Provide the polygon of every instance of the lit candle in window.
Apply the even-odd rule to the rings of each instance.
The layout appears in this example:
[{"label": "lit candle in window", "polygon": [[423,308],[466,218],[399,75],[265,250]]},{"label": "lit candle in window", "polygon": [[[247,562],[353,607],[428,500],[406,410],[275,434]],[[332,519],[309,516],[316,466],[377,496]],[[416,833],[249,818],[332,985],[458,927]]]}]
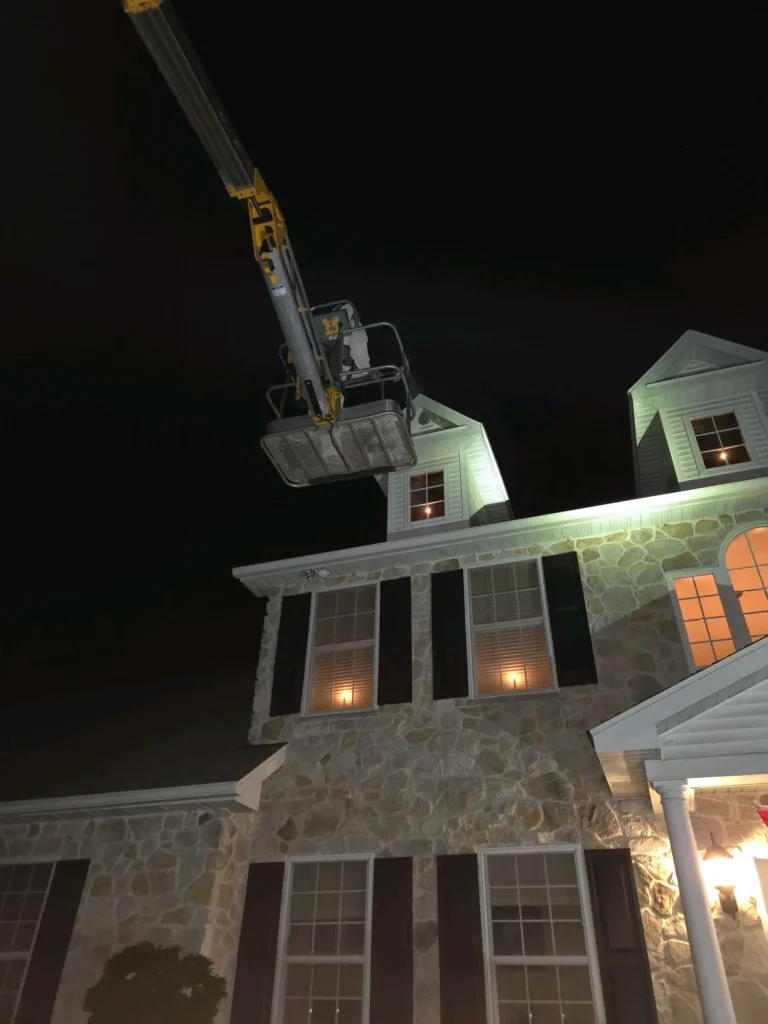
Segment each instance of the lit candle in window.
[{"label": "lit candle in window", "polygon": [[727,461],[727,453],[724,449],[721,453],[721,460],[728,462]]},{"label": "lit candle in window", "polygon": [[338,692],[338,701],[343,709],[352,704],[353,693],[351,689],[345,689]]},{"label": "lit candle in window", "polygon": [[505,674],[505,682],[508,688],[517,688],[518,682],[518,675],[514,672],[509,672]]},{"label": "lit candle in window", "polygon": [[426,506],[425,511],[425,513],[426,517],[430,517],[432,513],[431,506]]}]

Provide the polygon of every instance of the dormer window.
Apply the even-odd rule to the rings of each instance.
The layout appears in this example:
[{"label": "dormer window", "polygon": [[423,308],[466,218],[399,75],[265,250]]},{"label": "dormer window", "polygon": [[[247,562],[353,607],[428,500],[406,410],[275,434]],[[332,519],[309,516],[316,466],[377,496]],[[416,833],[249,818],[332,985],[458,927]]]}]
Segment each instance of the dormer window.
[{"label": "dormer window", "polygon": [[715,469],[735,464],[751,462],[736,415],[732,412],[691,420],[691,424],[698,447],[701,460],[705,469]]},{"label": "dormer window", "polygon": [[410,481],[409,522],[419,522],[445,516],[445,499],[444,476],[443,470],[411,475]]}]

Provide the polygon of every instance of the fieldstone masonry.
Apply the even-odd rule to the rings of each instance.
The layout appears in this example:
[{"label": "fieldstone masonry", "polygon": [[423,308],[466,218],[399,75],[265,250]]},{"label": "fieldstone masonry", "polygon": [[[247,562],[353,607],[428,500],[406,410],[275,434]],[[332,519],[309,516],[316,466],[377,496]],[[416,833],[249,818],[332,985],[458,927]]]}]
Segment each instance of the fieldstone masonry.
[{"label": "fieldstone masonry", "polygon": [[219,1014],[220,1024],[228,1020],[253,815],[206,811],[181,811],[144,817],[117,818],[10,825],[0,830],[0,856],[20,860],[27,858],[75,859],[88,858],[91,862],[53,1017],[53,1024],[86,1024],[83,1002],[86,990],[99,979],[105,961],[120,948],[141,941],[180,946],[187,952],[200,952],[210,957],[217,972],[227,981],[228,994]]},{"label": "fieldstone masonry", "polygon": [[[412,576],[413,704],[386,706],[377,711],[304,718],[295,715],[269,720],[268,705],[282,594],[269,599],[255,698],[251,740],[288,743],[285,766],[266,781],[252,841],[253,860],[293,854],[335,854],[366,851],[414,858],[415,1022],[440,1024],[435,856],[492,846],[576,842],[588,847],[628,846],[632,851],[661,1024],[698,1024],[701,1020],[688,944],[664,822],[653,814],[648,800],[614,800],[587,737],[587,730],[690,674],[665,573],[676,569],[716,566],[722,540],[738,524],[767,520],[762,510],[730,516],[497,551],[302,584],[285,594],[405,575]],[[600,683],[542,695],[432,701],[430,574],[505,558],[547,555],[569,550],[578,551]],[[717,923],[740,1024],[754,1024],[768,1018],[768,947],[754,903],[743,906],[738,927],[716,909]],[[715,818],[702,817],[709,800],[693,820],[703,850],[712,830],[730,842],[764,842],[754,810],[758,796],[719,798]]]},{"label": "fieldstone masonry", "polygon": [[[219,1023],[227,1021],[248,861],[298,854],[373,853],[414,858],[415,1022],[439,1024],[438,941],[435,855],[492,846],[576,842],[587,846],[628,846],[632,851],[661,1024],[699,1024],[700,1016],[684,922],[663,819],[653,816],[648,799],[612,799],[586,731],[689,674],[665,572],[716,565],[722,540],[736,525],[768,521],[762,509],[730,516],[481,553],[435,563],[409,564],[350,577],[308,582],[287,592],[411,575],[412,579],[413,702],[368,712],[269,719],[269,701],[282,594],[275,593],[268,602],[253,707],[250,741],[287,743],[285,766],[265,781],[259,813],[182,812],[144,817],[16,825],[0,828],[0,857],[89,857],[92,862],[55,1011],[54,1024],[84,1024],[83,997],[114,950],[141,940],[173,944],[209,955],[230,989]],[[488,699],[433,700],[429,574],[510,557],[533,557],[569,550],[578,551],[600,683],[550,693]],[[738,924],[714,911],[739,1024],[768,1020],[768,945],[753,901],[743,905]],[[728,844],[764,843],[768,833],[755,817],[755,803],[768,803],[768,794],[698,796],[694,826],[703,849],[711,832]]]}]

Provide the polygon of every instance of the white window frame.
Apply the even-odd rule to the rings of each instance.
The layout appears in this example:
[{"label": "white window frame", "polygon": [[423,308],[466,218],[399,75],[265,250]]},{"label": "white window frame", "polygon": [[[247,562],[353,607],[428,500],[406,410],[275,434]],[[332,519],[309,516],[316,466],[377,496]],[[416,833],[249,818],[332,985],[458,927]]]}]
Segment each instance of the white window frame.
[{"label": "white window frame", "polygon": [[[380,581],[360,581],[313,591],[311,605],[303,689],[302,716],[310,717],[357,714],[373,711],[378,708],[379,633],[380,623]],[[315,647],[314,643],[317,613],[317,600],[320,595],[336,591],[361,588],[359,587],[375,587],[375,610],[373,643],[374,651],[372,704],[366,707],[317,711],[311,711],[311,692]],[[348,644],[329,645],[329,649],[342,649],[367,646],[369,641],[356,641]]]},{"label": "white window frame", "polygon": [[[695,457],[698,470],[700,475],[715,476],[725,473],[742,471],[754,466],[755,460],[750,444],[736,408],[719,408],[719,409],[696,415],[684,414],[683,419],[688,439]],[[712,418],[725,414],[732,415],[736,418],[738,427],[749,458],[748,462],[731,464],[709,468],[705,466],[703,460],[692,425],[693,420]]]},{"label": "white window frame", "polygon": [[[478,851],[478,863],[486,995],[486,1000],[489,1024],[499,1024],[499,1006],[496,989],[495,964],[538,964],[571,966],[588,966],[592,988],[595,1017],[597,1024],[607,1024],[600,974],[589,887],[583,848],[577,844],[541,844],[534,846],[485,847]],[[582,918],[585,933],[586,957],[556,957],[495,956],[493,952],[493,941],[490,905],[490,887],[488,875],[488,859],[493,856],[526,855],[534,854],[543,855],[548,853],[573,853],[576,866],[577,885],[581,902]]]},{"label": "white window frame", "polygon": [[24,969],[16,1005],[11,1020],[11,1024],[15,1021],[23,994],[30,962],[33,955],[39,932],[41,922],[45,913],[54,871],[59,858],[55,856],[32,856],[21,858],[0,858],[0,866],[5,867],[9,866],[42,865],[48,865],[50,869],[48,882],[30,950],[28,953],[0,953],[0,963],[24,960]]},{"label": "white window frame", "polygon": [[[282,1024],[284,1013],[284,983],[285,969],[288,963],[287,944],[290,904],[294,865],[298,863],[327,863],[343,861],[362,861],[367,863],[366,915],[363,977],[362,1024],[369,1024],[370,1004],[370,978],[374,867],[374,853],[363,854],[309,855],[289,857],[285,861],[275,973],[270,1024]],[[325,958],[309,956],[305,957],[291,957],[291,962],[360,963],[360,956],[341,956]]]},{"label": "white window frame", "polygon": [[[548,604],[541,557],[513,558],[493,561],[483,565],[468,566],[464,570],[465,626],[467,642],[467,659],[468,663],[470,696],[473,700],[526,698],[556,692],[559,688],[549,615]],[[542,620],[544,625],[552,680],[552,687],[545,689],[536,689],[505,692],[480,693],[477,688],[474,634],[475,628],[472,622],[472,614],[470,580],[470,573],[474,570],[533,561],[536,565],[542,604]],[[538,618],[508,623],[511,626],[538,622]],[[487,629],[499,628],[505,624],[488,624]]]}]

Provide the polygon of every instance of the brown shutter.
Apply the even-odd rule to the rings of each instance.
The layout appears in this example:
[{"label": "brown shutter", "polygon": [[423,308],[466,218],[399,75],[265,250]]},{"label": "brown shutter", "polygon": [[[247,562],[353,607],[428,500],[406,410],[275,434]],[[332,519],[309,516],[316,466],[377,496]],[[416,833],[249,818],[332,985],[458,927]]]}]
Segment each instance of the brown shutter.
[{"label": "brown shutter", "polygon": [[585,850],[606,1016],[610,1024],[657,1024],[658,1020],[630,852],[625,849]]},{"label": "brown shutter", "polygon": [[412,859],[407,857],[375,858],[373,872],[373,905],[371,939],[370,1024],[402,1024],[413,1020],[413,942]]},{"label": "brown shutter", "polygon": [[548,612],[556,665],[558,685],[562,687],[598,683],[594,656],[578,562],[577,552],[566,553],[544,557],[542,563]]},{"label": "brown shutter", "polygon": [[473,854],[437,856],[439,959],[441,1024],[486,1024],[485,982],[477,856]]},{"label": "brown shutter", "polygon": [[30,959],[14,1024],[46,1024],[50,1022],[89,867],[89,860],[60,861],[55,865],[39,928]]},{"label": "brown shutter", "polygon": [[464,571],[459,569],[431,575],[431,608],[433,671],[433,697],[437,699],[469,696],[464,585]]},{"label": "brown shutter", "polygon": [[301,712],[306,659],[308,649],[311,600],[311,593],[284,597],[282,601],[274,668],[270,710],[271,717]]},{"label": "brown shutter", "polygon": [[284,871],[284,864],[280,862],[252,864],[249,868],[238,950],[230,1024],[270,1024],[277,952]]},{"label": "brown shutter", "polygon": [[378,689],[377,701],[378,705],[412,702],[411,593],[411,577],[403,577],[381,582],[379,590]]}]

